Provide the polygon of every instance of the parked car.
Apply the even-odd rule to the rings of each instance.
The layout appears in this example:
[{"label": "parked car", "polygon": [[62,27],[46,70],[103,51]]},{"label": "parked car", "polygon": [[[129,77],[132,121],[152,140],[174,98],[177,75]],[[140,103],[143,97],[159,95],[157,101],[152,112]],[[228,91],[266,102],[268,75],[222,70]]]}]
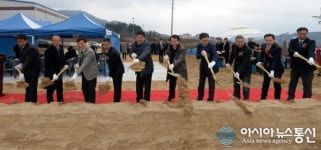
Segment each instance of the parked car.
[{"label": "parked car", "polygon": [[38,42],[38,47],[41,48],[47,48],[51,45],[51,41],[39,39]]}]

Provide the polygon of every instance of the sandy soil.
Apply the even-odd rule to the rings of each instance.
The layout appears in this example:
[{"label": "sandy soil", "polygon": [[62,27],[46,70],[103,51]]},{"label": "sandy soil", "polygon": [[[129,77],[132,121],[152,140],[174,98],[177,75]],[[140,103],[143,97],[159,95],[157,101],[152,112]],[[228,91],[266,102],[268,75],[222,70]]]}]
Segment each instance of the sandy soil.
[{"label": "sandy soil", "polygon": [[[238,106],[233,100],[226,102],[193,102],[189,113],[183,108],[170,107],[164,103],[156,102],[149,103],[145,106],[140,104],[123,103],[94,105],[80,102],[76,102],[60,105],[56,103],[39,105],[27,103],[20,103],[12,105],[0,104],[0,149],[111,149],[216,149],[225,149],[218,141],[216,135],[222,126],[232,127],[235,131],[236,135],[235,142],[227,149],[271,149],[275,150],[300,149],[307,149],[316,150],[321,149],[321,129],[320,125],[321,121],[321,105],[320,101],[307,99],[308,100],[297,100],[293,103],[274,101],[252,102],[241,102],[242,107]],[[306,136],[317,143],[309,144],[305,141],[301,144],[297,144],[293,140],[291,144],[261,144],[257,143],[249,144],[244,143],[243,140],[249,137],[240,133],[242,128],[278,128],[282,129],[291,128],[293,132],[295,128],[316,128],[316,137]],[[195,59],[195,56],[186,56],[189,75],[188,87],[192,89],[196,89],[198,85],[198,69],[199,61]],[[232,89],[232,75],[226,68],[222,68],[217,76],[222,85],[216,88]],[[313,85],[313,94],[321,98],[320,86],[321,77],[315,77]],[[15,89],[15,85],[8,83],[4,83],[4,93],[23,93],[23,90]],[[263,78],[257,73],[252,76],[252,82],[251,86],[255,88],[260,88]],[[152,82],[152,89],[167,89],[168,85],[165,81]],[[123,90],[135,90],[135,82],[123,82]],[[289,70],[287,69],[283,78],[289,81]],[[260,139],[274,139],[265,135]],[[303,89],[300,81],[297,89],[301,90]],[[259,139],[258,135],[253,135],[253,139]],[[287,137],[286,139],[295,139],[295,137]],[[157,61],[156,55],[153,60]],[[287,85],[282,86],[287,89]],[[44,90],[39,90],[39,92],[44,92]]]}]

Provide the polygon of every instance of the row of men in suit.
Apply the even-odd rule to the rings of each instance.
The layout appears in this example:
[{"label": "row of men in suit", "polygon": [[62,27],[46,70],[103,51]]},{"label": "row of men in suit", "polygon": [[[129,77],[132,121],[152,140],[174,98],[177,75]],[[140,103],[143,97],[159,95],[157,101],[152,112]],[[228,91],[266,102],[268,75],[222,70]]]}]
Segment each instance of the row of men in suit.
[{"label": "row of men in suit", "polygon": [[[26,88],[25,95],[25,101],[30,102],[37,103],[37,90],[39,74],[41,70],[39,52],[37,48],[27,42],[27,38],[25,34],[20,34],[15,37],[21,53],[20,59],[21,63],[15,67],[21,70],[20,78],[30,85]],[[91,103],[95,103],[95,90],[97,82],[97,77],[99,74],[95,53],[91,48],[87,46],[87,40],[81,37],[77,39],[77,45],[80,51],[78,64],[75,65],[78,71],[70,78],[75,81],[80,75],[82,79],[82,84],[81,86],[85,101]],[[53,94],[56,89],[57,101],[63,104],[63,85],[62,76],[58,76],[58,74],[64,67],[68,67],[66,64],[66,60],[63,49],[60,43],[61,39],[58,35],[54,35],[51,40],[52,44],[46,49],[44,54],[45,60],[45,76],[55,81],[51,86],[46,87],[47,91],[47,99],[48,103],[53,102]],[[114,90],[114,101],[119,102],[121,98],[121,88],[122,76],[124,72],[124,67],[122,61],[121,61],[119,52],[111,46],[110,39],[104,39],[102,44],[106,62],[111,65],[108,66],[110,71],[108,79],[113,78]]]},{"label": "row of men in suit", "polygon": [[[287,100],[293,100],[295,97],[295,91],[300,77],[302,79],[303,87],[303,98],[311,98],[312,94],[312,84],[314,72],[317,68],[312,64],[314,64],[315,52],[315,41],[308,38],[308,29],[305,27],[301,27],[297,29],[297,38],[293,39],[290,41],[288,50],[291,61],[290,68],[291,66],[290,81],[288,91],[288,96]],[[284,68],[281,61],[281,48],[275,42],[275,36],[272,34],[265,34],[264,37],[265,43],[261,45],[262,50],[260,59],[257,65],[263,65],[265,69],[269,71],[269,74],[264,74],[264,78],[262,86],[261,96],[261,100],[265,100],[266,98],[271,78],[281,78],[284,71]],[[232,52],[230,56],[230,61],[226,66],[230,66],[235,59],[234,66],[234,72],[235,70],[234,79],[234,91],[233,95],[239,99],[240,99],[240,85],[235,83],[237,82],[236,78],[240,78],[242,81],[250,84],[251,78],[251,62],[250,64],[251,49],[245,45],[244,38],[243,36],[236,36],[235,41],[236,44],[232,46]],[[280,83],[274,82],[274,89],[275,87],[274,96],[275,99],[280,99],[281,93],[282,88]],[[249,96],[249,88],[243,87],[243,95],[245,100],[248,100]],[[297,56],[301,55],[307,59],[307,62]]]}]

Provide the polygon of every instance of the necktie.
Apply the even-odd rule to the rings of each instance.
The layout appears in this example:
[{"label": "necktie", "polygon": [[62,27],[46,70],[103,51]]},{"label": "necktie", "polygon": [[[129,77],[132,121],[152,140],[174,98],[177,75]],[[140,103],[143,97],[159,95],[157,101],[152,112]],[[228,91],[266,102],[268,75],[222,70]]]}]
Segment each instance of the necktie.
[{"label": "necktie", "polygon": [[269,55],[270,51],[270,46],[267,46],[265,50],[266,54]]},{"label": "necktie", "polygon": [[301,47],[303,42],[301,39],[299,42],[299,47]]}]

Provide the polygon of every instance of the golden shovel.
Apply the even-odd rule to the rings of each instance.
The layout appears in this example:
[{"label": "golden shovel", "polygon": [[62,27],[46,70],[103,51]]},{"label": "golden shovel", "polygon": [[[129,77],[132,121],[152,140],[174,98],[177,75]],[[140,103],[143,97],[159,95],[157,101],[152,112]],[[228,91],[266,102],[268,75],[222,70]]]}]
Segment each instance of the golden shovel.
[{"label": "golden shovel", "polygon": [[[130,67],[129,65],[129,69],[130,69],[135,72],[141,72],[145,67],[145,62],[141,61],[135,63],[131,63]],[[137,59],[135,58],[137,57],[133,57],[133,60]]]},{"label": "golden shovel", "polygon": [[[16,82],[16,87],[19,88],[25,88],[29,87],[29,84],[22,80],[20,80]],[[19,68],[15,67],[15,68],[18,72],[18,73],[20,77],[21,72]]]},{"label": "golden shovel", "polygon": [[[209,68],[211,72],[213,78],[218,85],[221,86],[217,79],[213,70],[213,68]],[[207,54],[204,54],[204,57],[207,63],[208,64],[209,64],[209,60],[208,59]]]},{"label": "golden shovel", "polygon": [[[174,70],[172,69],[169,70],[172,71],[167,73],[175,77],[180,77],[181,75],[177,73],[174,73]],[[167,59],[165,59],[169,67],[170,63],[168,59]]]},{"label": "golden shovel", "polygon": [[[246,88],[250,88],[250,84],[246,83],[247,82],[242,82],[240,78],[238,76],[236,79],[240,82],[237,82],[237,83]],[[228,67],[227,68],[231,70],[233,74],[235,74],[234,70],[232,68]]]},{"label": "golden shovel", "polygon": [[[74,80],[68,80],[70,81],[66,81],[64,84],[64,88],[67,90],[75,90],[76,88],[76,84],[75,86]],[[76,74],[79,68],[74,67],[74,74]]]},{"label": "golden shovel", "polygon": [[[283,84],[287,83],[286,82],[284,79],[272,77],[272,80],[277,83]],[[261,65],[257,64],[255,65],[262,69],[265,73],[269,74],[269,72]]]},{"label": "golden shovel", "polygon": [[[310,61],[308,59],[303,56],[299,54],[293,56],[296,57],[297,57],[307,62]],[[321,68],[321,66],[317,65],[319,64],[313,63],[314,66],[318,68]]]},{"label": "golden shovel", "polygon": [[[56,80],[52,80],[48,77],[45,77],[41,79],[41,84],[40,82],[39,88],[45,88],[55,83],[53,82]],[[59,76],[67,69],[69,68],[64,66],[58,74],[57,76]]]}]

